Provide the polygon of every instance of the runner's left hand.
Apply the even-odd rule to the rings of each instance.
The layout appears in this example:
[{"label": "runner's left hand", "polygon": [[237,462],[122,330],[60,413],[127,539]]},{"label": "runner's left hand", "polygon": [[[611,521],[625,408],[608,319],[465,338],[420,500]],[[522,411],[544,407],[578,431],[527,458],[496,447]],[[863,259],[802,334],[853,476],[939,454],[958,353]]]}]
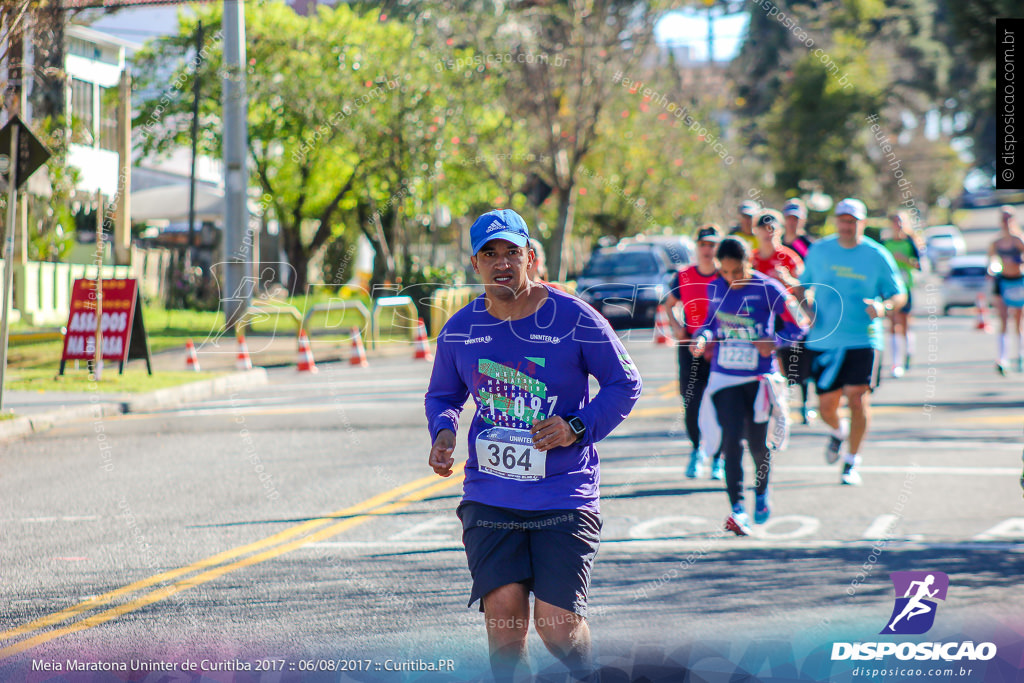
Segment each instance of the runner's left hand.
[{"label": "runner's left hand", "polygon": [[544,452],[554,448],[573,445],[577,439],[566,421],[561,416],[553,416],[543,420],[534,422],[530,429],[533,439],[534,446],[540,451]]}]

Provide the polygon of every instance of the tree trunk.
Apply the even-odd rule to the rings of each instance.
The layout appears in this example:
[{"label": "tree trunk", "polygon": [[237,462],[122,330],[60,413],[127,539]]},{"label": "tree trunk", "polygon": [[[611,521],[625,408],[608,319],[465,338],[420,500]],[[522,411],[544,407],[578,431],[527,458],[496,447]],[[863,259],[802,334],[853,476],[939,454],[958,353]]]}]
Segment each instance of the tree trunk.
[{"label": "tree trunk", "polygon": [[568,188],[557,188],[556,192],[558,204],[558,217],[551,243],[550,252],[547,256],[549,263],[549,273],[559,281],[564,281],[567,275],[569,259],[564,257],[565,246],[572,232],[575,211],[576,195],[575,183],[571,182]]},{"label": "tree trunk", "polygon": [[394,242],[386,232],[389,232],[388,225],[392,217],[391,211],[382,212],[375,217],[371,204],[360,201],[357,206],[357,219],[361,230],[370,243],[374,251],[373,273],[371,279],[371,290],[374,285],[396,282],[395,263],[388,244]]},{"label": "tree trunk", "polygon": [[293,275],[289,283],[289,291],[292,296],[303,295],[306,291],[308,280],[308,271],[310,254],[301,239],[300,232],[301,226],[289,226],[281,225],[281,234],[284,244],[284,250],[289,263],[293,270]]},{"label": "tree trunk", "polygon": [[54,127],[65,112],[66,73],[64,69],[65,57],[65,35],[66,13],[60,0],[45,0],[35,9],[35,25],[33,33],[33,46],[35,58],[35,81],[30,96],[32,102],[34,118],[39,122],[51,117]]}]

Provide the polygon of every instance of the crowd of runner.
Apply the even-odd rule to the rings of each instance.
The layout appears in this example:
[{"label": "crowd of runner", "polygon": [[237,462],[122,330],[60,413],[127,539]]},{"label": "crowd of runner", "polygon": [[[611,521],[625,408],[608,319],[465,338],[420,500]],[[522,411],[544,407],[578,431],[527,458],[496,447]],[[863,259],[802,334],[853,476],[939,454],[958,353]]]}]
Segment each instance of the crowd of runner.
[{"label": "crowd of runner", "polygon": [[[643,387],[638,370],[606,319],[579,299],[546,282],[543,253],[521,216],[508,209],[484,213],[471,226],[472,265],[485,291],[451,318],[437,337],[437,351],[425,403],[431,442],[429,464],[440,477],[453,474],[460,411],[470,397],[475,403],[464,470],[463,497],[458,509],[472,582],[469,605],[480,600],[496,680],[528,677],[527,636],[532,622],[545,647],[582,680],[590,670],[590,634],[586,619],[591,568],[600,543],[599,460],[596,445],[628,416]],[[738,225],[727,235],[716,225],[702,226],[696,236],[696,263],[672,276],[665,301],[678,350],[679,389],[691,451],[684,476],[724,479],[729,508],[723,528],[743,537],[771,517],[771,457],[786,447],[790,428],[789,395],[796,395],[803,424],[819,419],[829,428],[823,455],[829,464],[839,463],[839,484],[859,487],[862,446],[870,424],[870,395],[881,379],[885,318],[889,319],[891,377],[898,378],[909,369],[914,345],[910,332],[910,291],[921,266],[921,244],[905,213],[890,216],[891,230],[882,244],[864,236],[868,209],[859,199],[847,198],[835,205],[835,234],[813,241],[806,232],[807,208],[798,200],[789,200],[779,212],[743,202]],[[1001,321],[997,369],[1006,373],[1010,330],[1016,335],[1017,369],[1021,371],[1024,243],[1011,210],[1003,209],[1002,232],[990,249],[995,271],[994,294]],[[753,459],[753,516],[747,515],[743,465],[745,448]],[[808,386],[814,383],[818,411],[808,406]],[[592,376],[601,389],[591,398],[589,384]],[[850,418],[839,417],[844,401]]]}]

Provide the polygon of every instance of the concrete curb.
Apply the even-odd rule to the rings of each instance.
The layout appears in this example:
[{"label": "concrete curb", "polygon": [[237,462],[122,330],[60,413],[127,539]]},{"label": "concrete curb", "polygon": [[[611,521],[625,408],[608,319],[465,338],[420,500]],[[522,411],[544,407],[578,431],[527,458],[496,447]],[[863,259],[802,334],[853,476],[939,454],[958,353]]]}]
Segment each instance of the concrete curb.
[{"label": "concrete curb", "polygon": [[155,391],[144,394],[122,404],[122,413],[144,413],[178,407],[188,402],[200,400],[215,395],[247,388],[266,385],[269,381],[266,369],[262,367],[256,367],[251,370],[239,372],[221,377]]},{"label": "concrete curb", "polygon": [[72,406],[64,409],[31,415],[0,422],[0,443],[12,440],[35,433],[45,432],[58,424],[91,418],[96,419],[130,413],[143,413],[179,407],[187,402],[200,400],[219,394],[268,384],[268,373],[263,367],[251,370],[150,392],[124,402],[92,402],[88,404]]}]

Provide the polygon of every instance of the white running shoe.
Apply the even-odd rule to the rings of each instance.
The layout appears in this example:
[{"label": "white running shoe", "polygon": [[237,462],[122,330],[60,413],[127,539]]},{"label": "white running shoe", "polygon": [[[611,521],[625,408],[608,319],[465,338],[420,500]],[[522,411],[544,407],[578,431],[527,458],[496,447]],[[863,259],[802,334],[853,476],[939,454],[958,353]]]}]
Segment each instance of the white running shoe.
[{"label": "white running shoe", "polygon": [[861,486],[863,482],[858,470],[852,463],[845,463],[841,474],[840,481],[841,485],[857,486]]}]

